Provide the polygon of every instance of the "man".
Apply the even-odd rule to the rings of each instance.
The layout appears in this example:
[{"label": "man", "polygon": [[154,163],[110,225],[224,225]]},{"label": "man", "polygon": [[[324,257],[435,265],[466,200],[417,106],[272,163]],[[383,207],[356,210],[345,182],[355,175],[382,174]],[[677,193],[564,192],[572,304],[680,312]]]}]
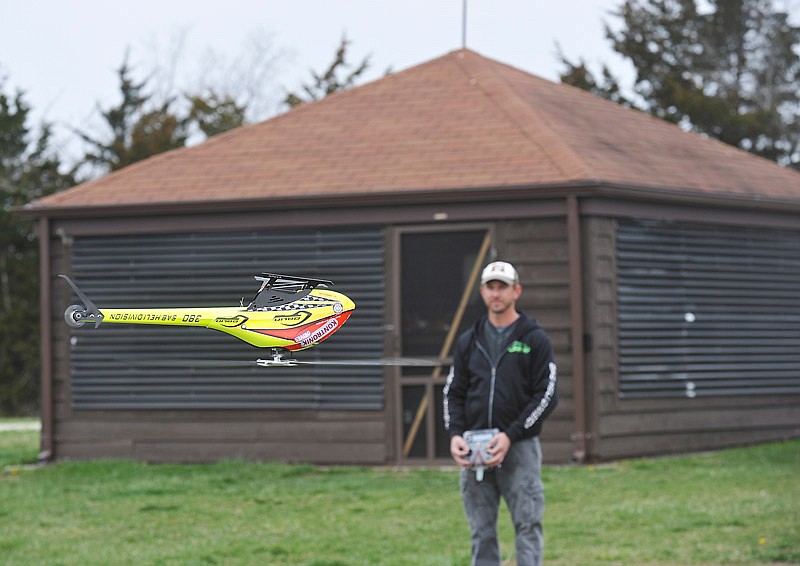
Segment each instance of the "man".
[{"label": "man", "polygon": [[[444,391],[444,420],[451,439],[451,456],[462,467],[460,485],[465,512],[471,529],[472,565],[499,565],[501,561],[497,530],[500,495],[505,499],[515,528],[516,558],[520,566],[541,565],[543,552],[542,518],[544,510],[544,497],[541,476],[541,450],[538,437],[544,420],[557,405],[556,368],[550,340],[543,328],[533,319],[515,308],[522,291],[517,271],[510,263],[499,261],[488,264],[482,272],[480,294],[487,307],[487,315],[459,337],[455,347],[453,364]],[[470,448],[464,438],[466,430],[500,429],[488,442],[486,474],[470,469]]]}]

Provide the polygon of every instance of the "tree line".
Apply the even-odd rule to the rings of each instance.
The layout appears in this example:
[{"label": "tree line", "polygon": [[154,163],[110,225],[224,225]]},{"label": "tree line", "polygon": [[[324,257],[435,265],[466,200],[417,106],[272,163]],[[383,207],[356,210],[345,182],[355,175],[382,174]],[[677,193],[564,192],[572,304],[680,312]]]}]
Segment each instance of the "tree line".
[{"label": "tree line", "polygon": [[773,0],[626,0],[611,14],[621,25],[618,30],[605,23],[605,34],[614,50],[633,66],[635,73],[633,93],[624,93],[619,81],[605,64],[598,77],[594,75],[583,60],[573,62],[560,55],[565,68],[561,80],[612,101],[631,107],[800,171],[800,28],[791,23],[787,12],[776,9]]},{"label": "tree line", "polygon": [[[627,91],[606,64],[596,76],[583,59],[574,62],[559,53],[562,81],[614,102],[625,105],[772,160],[784,166],[800,170],[800,28],[790,22],[789,15],[769,0],[625,0],[611,13],[615,26],[604,21],[605,35],[615,51],[635,68],[634,85]],[[246,124],[248,107],[258,102],[259,92],[245,101],[229,90],[203,89],[197,92],[154,97],[147,79],[137,79],[126,57],[117,71],[120,102],[99,110],[104,132],[75,131],[86,151],[77,164],[68,166],[53,147],[52,127],[45,123],[35,129],[30,123],[31,110],[22,92],[7,92],[5,77],[0,76],[0,273],[0,415],[37,413],[39,382],[39,351],[38,246],[32,224],[14,215],[14,209],[36,199],[124,167],[158,153],[185,146],[192,135],[207,138]],[[349,41],[343,37],[331,64],[282,100],[288,109],[354,86],[370,66],[370,56],[354,64],[348,58]]]}]

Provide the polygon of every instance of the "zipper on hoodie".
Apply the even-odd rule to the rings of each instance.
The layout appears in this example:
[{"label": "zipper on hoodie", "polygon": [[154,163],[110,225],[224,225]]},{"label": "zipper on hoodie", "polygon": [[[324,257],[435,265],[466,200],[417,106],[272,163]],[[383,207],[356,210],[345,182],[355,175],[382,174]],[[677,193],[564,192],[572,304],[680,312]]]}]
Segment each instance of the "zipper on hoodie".
[{"label": "zipper on hoodie", "polygon": [[[490,387],[488,407],[488,428],[493,428],[493,408],[496,379],[496,371],[502,358],[508,353],[509,346],[518,335],[516,330],[509,335],[508,339],[496,361],[492,359],[488,352],[480,341],[481,340],[475,339],[474,342],[478,349],[490,364],[491,370]],[[519,319],[513,323],[517,324]]]},{"label": "zipper on hoodie", "polygon": [[496,361],[492,360],[489,354],[480,342],[476,340],[475,343],[478,349],[490,363],[491,369],[490,387],[488,403],[488,428],[493,428],[493,407],[496,379],[496,371],[500,361],[505,354],[506,354],[508,345],[501,352]]}]

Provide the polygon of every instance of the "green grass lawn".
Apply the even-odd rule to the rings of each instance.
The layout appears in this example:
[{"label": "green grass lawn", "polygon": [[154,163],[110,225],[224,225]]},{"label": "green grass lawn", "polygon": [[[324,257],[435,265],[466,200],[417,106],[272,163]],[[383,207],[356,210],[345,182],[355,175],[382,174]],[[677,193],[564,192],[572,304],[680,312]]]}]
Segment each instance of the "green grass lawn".
[{"label": "green grass lawn", "polygon": [[[0,432],[0,565],[291,565],[314,566],[373,565],[461,565],[469,563],[469,537],[457,489],[457,474],[454,470],[339,467],[329,468],[271,463],[223,462],[211,465],[152,465],[123,461],[64,462],[40,468],[22,465],[36,461],[38,431]],[[624,461],[601,466],[545,468],[547,511],[545,515],[546,564],[587,565],[800,564],[800,440],[684,457]],[[500,527],[504,554],[513,565],[513,533],[504,508]]]}]

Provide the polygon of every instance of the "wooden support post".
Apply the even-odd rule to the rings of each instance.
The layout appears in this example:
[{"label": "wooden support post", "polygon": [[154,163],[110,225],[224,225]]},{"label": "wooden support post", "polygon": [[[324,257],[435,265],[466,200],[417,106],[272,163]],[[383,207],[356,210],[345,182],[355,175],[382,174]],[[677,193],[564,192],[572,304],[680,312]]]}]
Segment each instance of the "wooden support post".
[{"label": "wooden support post", "polygon": [[567,208],[568,244],[570,291],[570,318],[572,350],[574,408],[574,460],[579,463],[585,462],[587,458],[587,445],[586,441],[587,429],[586,384],[584,342],[583,285],[581,241],[580,212],[578,199],[574,196],[569,196],[566,203]]}]

